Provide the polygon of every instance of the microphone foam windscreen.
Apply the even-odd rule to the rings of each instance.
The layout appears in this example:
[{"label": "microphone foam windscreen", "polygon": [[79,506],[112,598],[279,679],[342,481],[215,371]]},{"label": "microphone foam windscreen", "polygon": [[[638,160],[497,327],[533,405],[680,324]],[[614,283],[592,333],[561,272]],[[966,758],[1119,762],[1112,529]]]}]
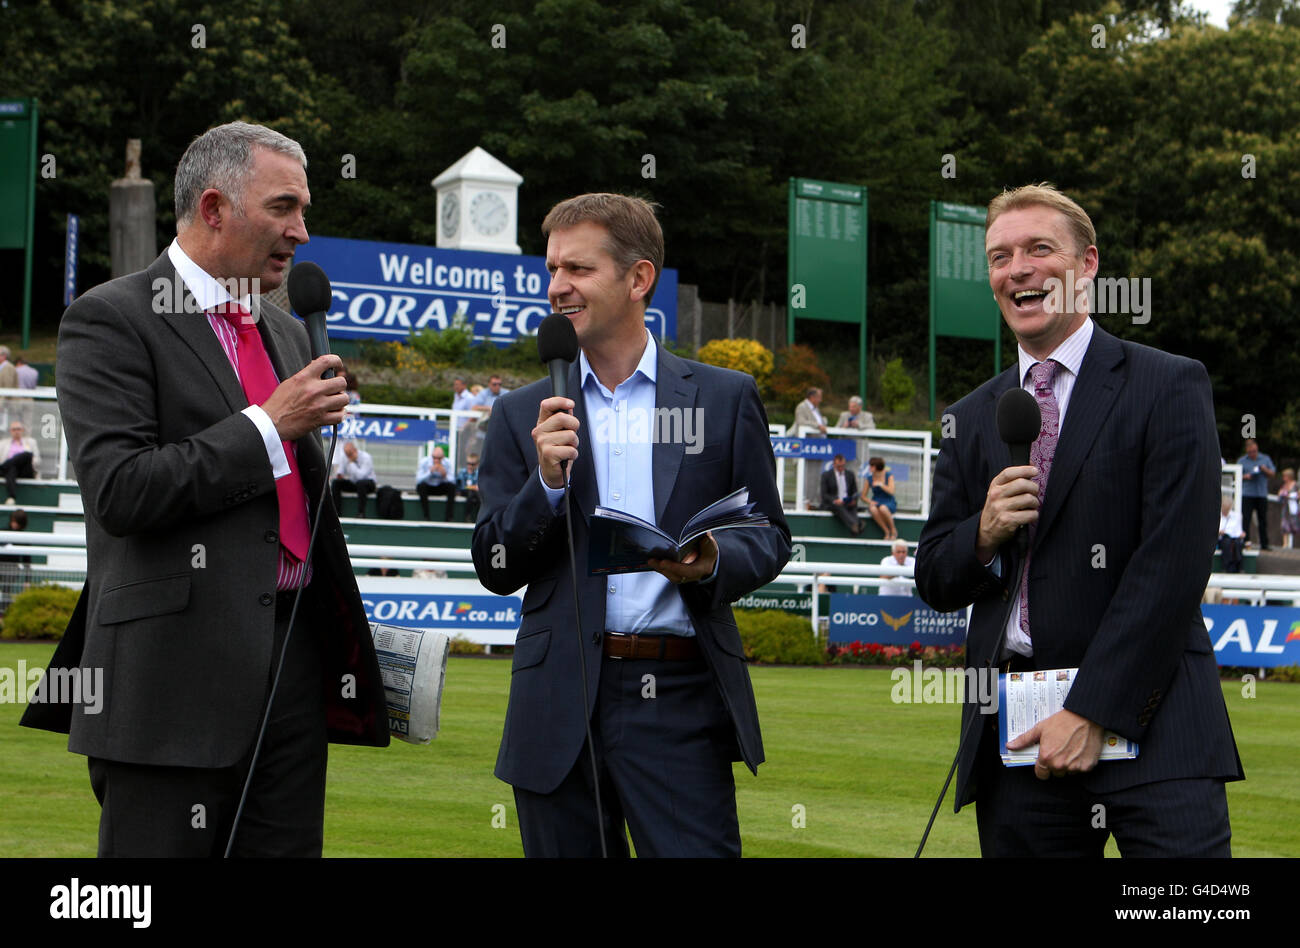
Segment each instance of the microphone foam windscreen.
[{"label": "microphone foam windscreen", "polygon": [[997,405],[997,425],[1000,438],[1007,444],[1018,444],[1029,445],[1039,437],[1041,426],[1041,413],[1036,400],[1030,393],[1021,388],[1017,387],[1006,391],[1000,398]]},{"label": "microphone foam windscreen", "polygon": [[538,354],[542,363],[548,363],[555,359],[571,362],[577,358],[579,345],[575,330],[570,319],[562,314],[552,313],[543,319],[537,333]]},{"label": "microphone foam windscreen", "polygon": [[289,271],[287,291],[292,308],[300,316],[305,317],[310,314],[329,311],[332,301],[330,281],[322,269],[314,262],[304,261],[293,266]]}]

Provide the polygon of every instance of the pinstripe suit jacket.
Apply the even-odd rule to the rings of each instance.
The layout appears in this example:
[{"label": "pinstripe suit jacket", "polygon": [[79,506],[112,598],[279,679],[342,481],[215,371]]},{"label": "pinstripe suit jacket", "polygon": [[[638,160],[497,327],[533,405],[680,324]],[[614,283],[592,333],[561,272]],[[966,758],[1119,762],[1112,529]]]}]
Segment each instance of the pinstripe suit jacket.
[{"label": "pinstripe suit jacket", "polygon": [[[1031,549],[1029,585],[1035,668],[1079,667],[1079,672],[1064,707],[1140,744],[1138,759],[1103,763],[1081,778],[1092,792],[1108,792],[1159,780],[1198,777],[1240,779],[1243,775],[1217,675],[1217,666],[1199,607],[1211,567],[1220,497],[1219,454],[1209,378],[1201,363],[1118,339],[1097,326],[1075,382]],[[956,429],[942,443],[935,475],[932,509],[917,550],[916,579],[919,595],[934,608],[948,612],[975,603],[967,641],[967,664],[983,668],[995,645],[1020,566],[1009,543],[1001,554],[1001,578],[974,553],[980,516],[990,480],[1011,463],[1009,449],[997,434],[996,399],[1018,383],[1014,366],[951,407]],[[959,760],[956,809],[976,798],[973,773],[981,741],[993,738],[981,727]],[[963,724],[979,710],[970,702],[963,709]]]}]

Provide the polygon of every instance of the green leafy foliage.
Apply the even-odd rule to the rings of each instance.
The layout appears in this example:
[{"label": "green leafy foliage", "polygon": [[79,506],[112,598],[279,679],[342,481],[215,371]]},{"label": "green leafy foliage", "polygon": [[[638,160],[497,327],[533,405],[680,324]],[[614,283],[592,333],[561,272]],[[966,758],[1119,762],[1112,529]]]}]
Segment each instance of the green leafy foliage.
[{"label": "green leafy foliage", "polygon": [[892,413],[904,413],[909,409],[916,392],[915,383],[904,367],[901,358],[894,358],[886,364],[881,379],[881,395],[886,410]]},{"label": "green leafy foliage", "polygon": [[462,365],[473,344],[473,329],[467,323],[462,314],[458,313],[447,328],[440,330],[428,328],[410,332],[409,345],[423,356],[425,360],[432,364],[445,365]]},{"label": "green leafy foliage", "polygon": [[364,403],[395,405],[429,408],[451,408],[453,394],[451,390],[430,385],[413,387],[382,383],[362,383],[359,388]]},{"label": "green leafy foliage", "polygon": [[4,615],[3,626],[0,630],[0,639],[18,640],[49,639],[57,640],[61,639],[74,610],[79,597],[79,591],[60,586],[38,584],[30,586],[16,596]]},{"label": "green leafy foliage", "polygon": [[820,636],[814,637],[807,619],[792,613],[775,610],[741,610],[734,611],[746,656],[752,661],[773,664],[808,665],[824,664],[826,660],[825,644]]}]

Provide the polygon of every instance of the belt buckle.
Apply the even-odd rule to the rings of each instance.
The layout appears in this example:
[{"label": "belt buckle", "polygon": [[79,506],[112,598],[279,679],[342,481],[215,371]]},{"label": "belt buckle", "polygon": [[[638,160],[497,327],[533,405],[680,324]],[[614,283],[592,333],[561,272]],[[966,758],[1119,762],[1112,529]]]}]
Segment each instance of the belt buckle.
[{"label": "belt buckle", "polygon": [[[626,634],[614,632],[606,632],[606,636],[613,641],[625,640],[629,638]],[[609,654],[607,657],[611,659],[621,661],[625,659],[625,656],[618,654]]]}]

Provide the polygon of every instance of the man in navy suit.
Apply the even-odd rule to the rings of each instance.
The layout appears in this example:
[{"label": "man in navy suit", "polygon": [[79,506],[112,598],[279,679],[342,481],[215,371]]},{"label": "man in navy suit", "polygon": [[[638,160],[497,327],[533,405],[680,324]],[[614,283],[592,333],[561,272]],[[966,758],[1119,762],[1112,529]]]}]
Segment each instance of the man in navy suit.
[{"label": "man in navy suit", "polygon": [[[582,351],[567,375],[570,398],[551,396],[547,379],[505,395],[495,404],[478,479],[482,505],[473,540],[474,563],[483,585],[503,595],[528,584],[513,662],[510,701],[495,775],[513,785],[526,856],[599,856],[602,833],[610,854],[628,855],[624,820],[640,856],[739,856],[740,844],[731,761],[743,759],[753,772],[764,759],[754,696],[730,603],[776,577],[788,560],[792,546],[778,497],[765,413],[751,376],[680,359],[663,349],[645,328],[645,313],[663,265],[663,235],[649,203],[613,194],[586,194],[557,204],[544,221],[552,308],[572,320]],[[597,504],[629,511],[676,535],[695,512],[743,486],[772,524],[767,528],[729,530],[707,538],[680,563],[652,560],[653,572],[588,576],[588,520]],[[577,614],[567,547],[562,464],[569,464],[571,524],[576,554]],[[585,736],[589,720],[605,821],[597,828],[593,774]],[[585,653],[588,703],[583,702],[579,645]]]},{"label": "man in navy suit", "polygon": [[[917,592],[930,605],[945,612],[975,603],[967,641],[967,665],[1013,671],[1075,667],[1079,671],[1063,708],[1008,745],[1013,749],[1040,745],[1035,767],[1006,768],[999,758],[994,716],[966,703],[962,723],[973,728],[959,761],[956,809],[975,799],[982,854],[989,856],[1100,856],[1111,832],[1124,856],[1230,856],[1230,831],[1224,783],[1243,776],[1199,604],[1210,572],[1219,494],[1219,454],[1209,379],[1201,363],[1114,338],[1091,320],[1085,287],[1099,270],[1095,231],[1084,209],[1052,187],[1038,184],[1006,192],[991,201],[985,229],[990,285],[1004,318],[1018,339],[1019,363],[952,406],[935,474],[933,506],[917,550]],[[1028,466],[1010,466],[1010,451],[998,436],[995,408],[999,396],[1019,384],[1035,395],[1045,420]],[[1138,758],[1097,763],[1105,729],[1139,743]],[[1013,537],[1021,526],[1029,527],[1028,582],[1023,582]]]}]

